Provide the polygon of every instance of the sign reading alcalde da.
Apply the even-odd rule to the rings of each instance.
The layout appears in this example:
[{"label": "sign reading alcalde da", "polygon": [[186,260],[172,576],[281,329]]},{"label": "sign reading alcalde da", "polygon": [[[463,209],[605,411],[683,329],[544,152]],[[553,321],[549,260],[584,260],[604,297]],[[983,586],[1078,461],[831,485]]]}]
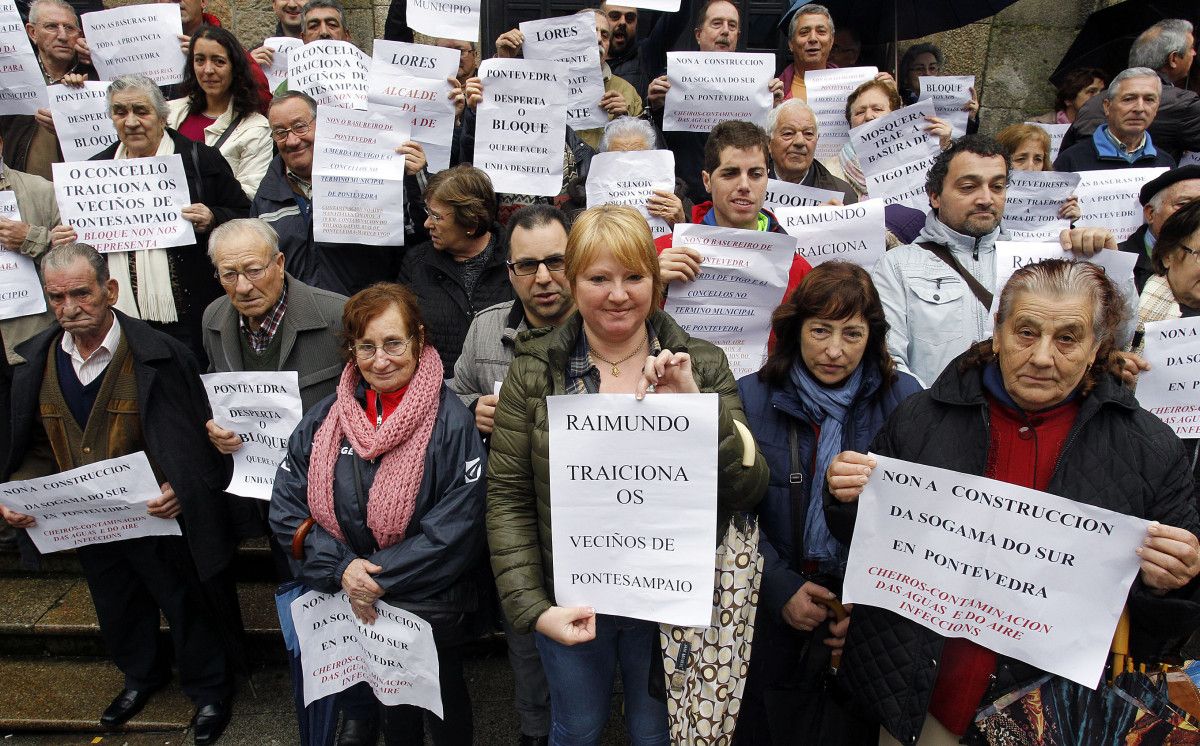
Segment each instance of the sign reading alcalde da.
[{"label": "sign reading alcalde da", "polygon": [[844,586],[844,602],[881,607],[946,637],[959,637],[1094,689],[1101,676],[1117,622],[1141,561],[1134,551],[1142,545],[1149,524],[1145,520],[1008,483],[876,455],[877,463],[859,501]]},{"label": "sign reading alcalde da", "polygon": [[685,626],[710,626],[712,614],[714,548],[716,543],[718,402],[717,394],[649,394],[641,401],[624,394],[550,396],[547,401],[550,439],[550,475],[555,603],[561,606],[591,606],[598,612]]}]

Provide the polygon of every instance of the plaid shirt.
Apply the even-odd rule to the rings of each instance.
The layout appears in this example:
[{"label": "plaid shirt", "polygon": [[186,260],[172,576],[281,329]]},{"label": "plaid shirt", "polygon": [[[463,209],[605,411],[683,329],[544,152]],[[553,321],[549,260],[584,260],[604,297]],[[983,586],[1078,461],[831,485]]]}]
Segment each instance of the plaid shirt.
[{"label": "plaid shirt", "polygon": [[1141,354],[1144,347],[1144,325],[1148,322],[1180,318],[1182,314],[1178,303],[1175,299],[1166,278],[1160,275],[1154,275],[1148,278],[1141,295],[1137,312],[1138,322],[1132,352]]},{"label": "plaid shirt", "polygon": [[[601,378],[599,370],[592,361],[590,354],[590,347],[586,335],[581,328],[575,348],[568,360],[565,381],[565,394],[594,394],[600,392]],[[647,332],[647,340],[650,356],[656,356],[662,351],[652,326],[647,321],[645,325]]]},{"label": "plaid shirt", "polygon": [[246,317],[239,315],[239,325],[254,352],[260,355],[266,351],[281,324],[286,311],[287,299],[287,285],[285,281],[280,298],[268,313],[257,331],[252,329]]}]

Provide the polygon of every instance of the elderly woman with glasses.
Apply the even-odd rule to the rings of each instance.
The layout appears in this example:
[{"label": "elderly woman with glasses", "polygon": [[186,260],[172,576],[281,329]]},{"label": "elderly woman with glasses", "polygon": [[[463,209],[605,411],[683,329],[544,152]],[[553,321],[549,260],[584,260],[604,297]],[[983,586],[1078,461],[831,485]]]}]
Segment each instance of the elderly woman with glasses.
[{"label": "elderly woman with glasses", "polygon": [[[483,555],[486,452],[468,410],[444,384],[445,375],[437,350],[431,345],[414,294],[399,285],[380,282],[349,298],[341,315],[347,362],[335,393],[310,409],[289,440],[287,456],[276,475],[270,510],[271,525],[277,539],[287,551],[299,535],[304,559],[293,561],[293,572],[310,587],[328,593],[346,592],[353,612],[366,625],[376,621],[376,602],[381,600],[419,616],[431,624],[437,649],[444,717],[428,717],[434,745],[472,743],[471,707],[463,675],[460,645],[470,637],[468,623],[477,608],[480,594],[472,577]],[[424,714],[413,706],[380,707],[369,687],[361,683],[339,698],[344,716],[343,733],[369,734],[380,709],[386,744],[423,743]]]}]

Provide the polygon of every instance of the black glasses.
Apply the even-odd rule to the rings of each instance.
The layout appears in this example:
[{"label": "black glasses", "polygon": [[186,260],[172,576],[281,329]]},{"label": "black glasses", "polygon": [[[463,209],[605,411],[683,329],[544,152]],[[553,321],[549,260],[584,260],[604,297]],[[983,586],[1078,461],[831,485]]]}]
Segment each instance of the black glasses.
[{"label": "black glasses", "polygon": [[506,261],[506,265],[515,275],[522,276],[531,275],[538,272],[540,266],[544,264],[549,272],[560,272],[565,270],[565,256],[560,254],[546,257],[542,259],[526,259],[515,261]]},{"label": "black glasses", "polygon": [[610,21],[614,23],[620,22],[623,16],[626,24],[632,24],[636,23],[638,16],[637,11],[629,11],[623,12],[614,10],[610,10],[607,15]]}]

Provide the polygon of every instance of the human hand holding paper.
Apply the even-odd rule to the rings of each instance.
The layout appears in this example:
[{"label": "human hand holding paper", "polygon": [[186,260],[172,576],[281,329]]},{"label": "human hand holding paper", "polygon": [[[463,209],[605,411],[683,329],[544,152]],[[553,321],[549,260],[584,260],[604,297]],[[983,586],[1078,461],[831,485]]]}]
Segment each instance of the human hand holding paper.
[{"label": "human hand holding paper", "polygon": [[1200,543],[1192,532],[1185,529],[1155,522],[1149,526],[1144,546],[1135,550],[1142,561],[1140,575],[1143,583],[1155,591],[1164,592],[1178,589],[1190,583],[1200,572]]},{"label": "human hand holding paper", "polygon": [[476,402],[475,413],[475,420],[477,429],[481,432],[487,434],[493,433],[494,425],[494,418],[498,400],[498,396],[494,394],[487,394],[479,397]]},{"label": "human hand holding paper", "polygon": [[1087,228],[1075,228],[1061,231],[1059,238],[1059,242],[1063,249],[1080,255],[1085,258],[1090,257],[1103,249],[1117,250],[1117,244],[1116,237],[1107,229],[1091,227]]},{"label": "human hand holding paper", "polygon": [[151,515],[159,518],[172,519],[178,516],[182,512],[178,499],[169,482],[165,482],[160,485],[161,493],[160,497],[147,501],[147,512]]},{"label": "human hand holding paper", "polygon": [[0,504],[0,516],[11,526],[15,528],[27,529],[36,525],[36,519],[32,516],[8,509],[8,508]]},{"label": "human hand holding paper", "polygon": [[664,349],[656,356],[648,356],[643,368],[643,376],[638,382],[636,396],[640,401],[653,385],[655,393],[700,393],[692,372],[690,354],[682,352],[674,352]]},{"label": "human hand holding paper", "polygon": [[659,256],[660,266],[660,278],[665,285],[677,280],[688,282],[695,280],[699,272],[702,256],[697,249],[687,246],[673,246],[665,249]]},{"label": "human hand holding paper", "polygon": [[215,420],[210,419],[206,423],[206,430],[210,441],[217,450],[223,454],[228,455],[232,454],[239,450],[242,446],[242,441],[235,432],[221,427],[216,424]]},{"label": "human hand holding paper", "polygon": [[524,34],[518,29],[514,28],[500,35],[496,41],[496,57],[503,58],[514,58],[520,56],[524,41]]},{"label": "human hand holding paper", "polygon": [[24,222],[0,217],[0,244],[6,249],[13,251],[19,251],[29,232],[30,228],[29,224]]},{"label": "human hand holding paper", "polygon": [[826,478],[826,487],[837,500],[847,503],[856,502],[862,492],[877,461],[870,455],[852,451],[843,451],[836,456],[827,469]]}]

